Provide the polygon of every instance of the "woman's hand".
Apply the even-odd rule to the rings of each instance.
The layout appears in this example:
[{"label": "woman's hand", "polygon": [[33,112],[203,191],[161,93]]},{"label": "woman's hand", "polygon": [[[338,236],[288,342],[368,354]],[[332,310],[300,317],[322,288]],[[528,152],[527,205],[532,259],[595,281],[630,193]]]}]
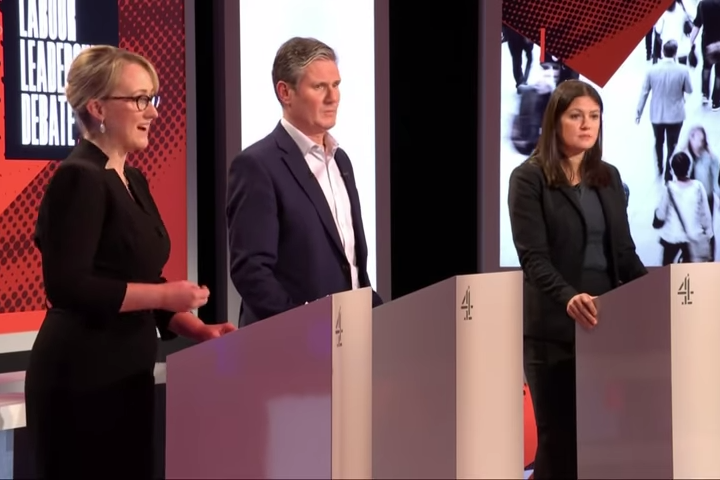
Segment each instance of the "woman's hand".
[{"label": "woman's hand", "polygon": [[181,312],[193,310],[203,306],[207,303],[210,292],[208,288],[204,286],[200,286],[192,282],[183,280],[183,281],[168,282],[160,285],[163,290],[162,306],[161,309],[173,312]]},{"label": "woman's hand", "polygon": [[227,322],[220,324],[206,324],[196,316],[189,312],[181,312],[174,315],[170,321],[168,329],[180,336],[200,342],[220,337],[238,329],[232,324]]},{"label": "woman's hand", "polygon": [[594,297],[584,293],[573,296],[568,303],[566,308],[568,315],[580,325],[587,329],[591,329],[597,325],[597,308],[594,302]]},{"label": "woman's hand", "polygon": [[204,324],[201,327],[197,328],[194,334],[194,340],[201,342],[217,338],[238,329],[232,323],[226,322],[227,323],[208,325]]}]

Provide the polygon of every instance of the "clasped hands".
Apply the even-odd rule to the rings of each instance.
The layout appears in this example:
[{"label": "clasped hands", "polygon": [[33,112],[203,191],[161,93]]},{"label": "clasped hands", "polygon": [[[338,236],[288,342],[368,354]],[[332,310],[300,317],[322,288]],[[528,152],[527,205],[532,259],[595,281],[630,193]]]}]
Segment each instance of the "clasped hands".
[{"label": "clasped hands", "polygon": [[593,329],[597,324],[597,320],[598,312],[594,300],[596,298],[585,293],[581,293],[571,298],[567,305],[566,310],[569,316],[585,329]]}]

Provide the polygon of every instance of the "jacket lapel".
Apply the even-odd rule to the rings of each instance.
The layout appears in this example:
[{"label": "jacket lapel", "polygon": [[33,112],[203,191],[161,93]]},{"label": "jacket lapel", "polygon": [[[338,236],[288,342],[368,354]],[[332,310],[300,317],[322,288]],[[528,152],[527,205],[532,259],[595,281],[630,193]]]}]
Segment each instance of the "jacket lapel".
[{"label": "jacket lapel", "polygon": [[583,212],[582,207],[579,200],[578,195],[574,188],[568,185],[564,185],[560,187],[560,190],[566,197],[576,210],[580,217],[585,225],[585,220]]},{"label": "jacket lapel", "polygon": [[[136,204],[148,215],[153,215],[153,209],[151,205],[152,200],[148,196],[149,192],[143,188],[138,188],[138,184],[133,175],[129,174],[129,170],[126,170],[125,175],[129,183],[130,192]],[[127,192],[122,192],[126,195],[127,195]]]},{"label": "jacket lapel", "polygon": [[584,245],[587,241],[587,225],[584,213],[578,197],[578,194],[574,187],[567,185],[560,186],[560,190],[565,196],[574,208],[582,224],[583,228],[583,235],[584,233],[583,241]]},{"label": "jacket lapel", "polygon": [[[619,205],[615,189],[611,186],[597,189],[599,200],[601,204],[605,221],[607,243],[607,251],[611,261],[613,274],[613,280],[616,285],[622,284],[619,274],[620,257],[620,253],[616,247],[615,236],[613,229],[616,225],[618,214],[623,211],[617,212]],[[624,211],[625,207],[624,202],[621,207]],[[616,218],[615,222],[612,218]]]},{"label": "jacket lapel", "polygon": [[614,253],[615,249],[613,243],[614,236],[612,231],[613,223],[609,212],[612,212],[614,207],[611,189],[608,187],[604,188],[599,188],[596,190],[601,204],[605,221],[605,227],[607,232],[607,236],[609,244],[609,250]]},{"label": "jacket lapel", "polygon": [[349,198],[355,241],[355,245],[358,267],[365,269],[364,261],[367,253],[367,246],[365,242],[365,235],[363,227],[359,195],[354,177],[353,176],[349,158],[343,151],[339,150],[335,154],[335,159],[342,176]]},{"label": "jacket lapel", "polygon": [[302,155],[300,149],[281,124],[278,124],[274,132],[277,144],[282,153],[282,159],[302,189],[313,204],[321,220],[326,231],[340,252],[343,252],[342,244],[336,224],[328,203],[320,185],[310,169]]}]

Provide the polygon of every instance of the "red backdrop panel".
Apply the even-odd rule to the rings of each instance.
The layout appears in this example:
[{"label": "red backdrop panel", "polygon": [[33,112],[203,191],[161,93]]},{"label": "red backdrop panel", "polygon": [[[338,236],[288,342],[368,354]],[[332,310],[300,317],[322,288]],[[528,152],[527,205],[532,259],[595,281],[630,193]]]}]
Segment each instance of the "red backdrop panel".
[{"label": "red backdrop panel", "polygon": [[[164,273],[169,280],[187,278],[186,136],[186,111],[185,28],[183,0],[119,0],[119,47],[145,55],[156,67],[160,80],[160,96],[159,115],[150,134],[150,147],[144,151],[129,158],[129,164],[139,167],[146,175],[172,241],[172,252]],[[5,123],[14,120],[4,118],[4,113],[0,119],[0,262],[0,334],[36,330],[42,321],[44,296],[40,256],[32,241],[37,210],[45,188],[57,165],[53,162],[5,160]],[[0,84],[0,108],[5,93]],[[0,41],[0,61],[4,57]],[[0,75],[4,75],[4,65],[0,65]]]},{"label": "red backdrop panel", "polygon": [[544,28],[546,33],[545,44],[547,53],[562,58],[564,62],[602,88],[674,0],[564,0],[560,1],[544,0],[503,0],[502,7],[503,22],[526,37],[532,39],[536,44],[540,44],[540,29]]}]

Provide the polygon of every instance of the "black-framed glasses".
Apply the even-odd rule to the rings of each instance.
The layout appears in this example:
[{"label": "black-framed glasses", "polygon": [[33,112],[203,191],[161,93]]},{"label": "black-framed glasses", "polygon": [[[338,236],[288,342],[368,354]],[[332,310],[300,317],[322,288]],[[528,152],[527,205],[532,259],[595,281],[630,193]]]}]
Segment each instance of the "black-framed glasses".
[{"label": "black-framed glasses", "polygon": [[158,95],[151,96],[147,95],[140,95],[136,96],[110,96],[105,98],[109,100],[114,100],[135,101],[138,111],[144,111],[149,105],[153,105],[156,108],[158,108],[160,100],[160,96]]}]

